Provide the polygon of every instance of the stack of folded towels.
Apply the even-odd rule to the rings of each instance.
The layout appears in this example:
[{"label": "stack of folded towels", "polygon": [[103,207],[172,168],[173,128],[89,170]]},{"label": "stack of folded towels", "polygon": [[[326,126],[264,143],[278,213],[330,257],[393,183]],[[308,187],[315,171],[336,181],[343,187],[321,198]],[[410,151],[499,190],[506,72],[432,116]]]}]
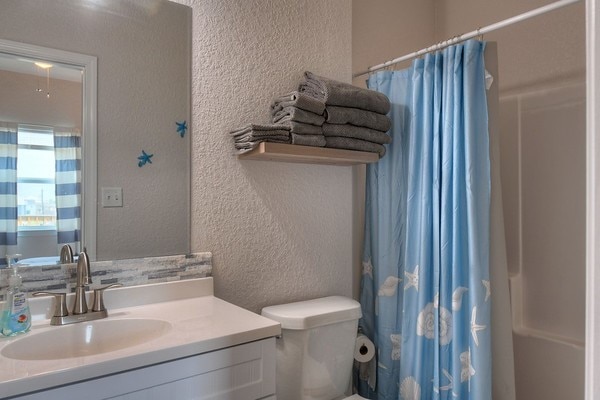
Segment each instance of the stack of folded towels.
[{"label": "stack of folded towels", "polygon": [[321,101],[326,105],[324,115],[325,121],[321,128],[326,141],[326,147],[341,148],[361,151],[376,152],[381,158],[386,153],[383,144],[391,143],[391,138],[386,132],[391,128],[391,121],[386,115],[390,109],[389,99],[383,94],[372,90],[360,88],[355,86],[321,77],[309,72],[305,72],[305,80],[299,85],[299,92],[310,96]]},{"label": "stack of folded towels", "polygon": [[322,147],[340,148],[378,153],[381,158],[386,153],[383,144],[391,143],[391,137],[385,133],[391,128],[391,121],[386,115],[390,108],[390,103],[387,97],[381,93],[321,77],[305,71],[305,79],[299,86],[298,90],[276,98],[271,105],[272,124],[262,125],[252,124],[230,132],[234,139],[238,153],[249,151],[263,141]]},{"label": "stack of folded towels", "polygon": [[290,139],[292,144],[322,147],[326,145],[326,141],[322,131],[322,126],[325,120],[323,115],[325,108],[325,103],[306,94],[295,91],[277,98],[272,102],[271,109],[272,123],[285,126],[290,129]]}]

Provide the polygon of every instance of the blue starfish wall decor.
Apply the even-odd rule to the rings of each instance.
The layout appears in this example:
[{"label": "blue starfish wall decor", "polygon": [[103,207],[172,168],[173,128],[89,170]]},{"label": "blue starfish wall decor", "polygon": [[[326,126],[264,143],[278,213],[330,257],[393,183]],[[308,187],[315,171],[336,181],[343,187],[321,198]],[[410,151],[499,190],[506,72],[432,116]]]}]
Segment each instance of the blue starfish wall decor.
[{"label": "blue starfish wall decor", "polygon": [[187,126],[187,122],[185,121],[181,122],[176,122],[177,127],[177,131],[180,135],[183,138],[188,128]]},{"label": "blue starfish wall decor", "polygon": [[138,163],[138,167],[142,167],[143,166],[147,163],[152,163],[151,158],[155,154],[148,154],[143,150],[142,149],[142,154],[139,156],[138,157],[139,162]]}]

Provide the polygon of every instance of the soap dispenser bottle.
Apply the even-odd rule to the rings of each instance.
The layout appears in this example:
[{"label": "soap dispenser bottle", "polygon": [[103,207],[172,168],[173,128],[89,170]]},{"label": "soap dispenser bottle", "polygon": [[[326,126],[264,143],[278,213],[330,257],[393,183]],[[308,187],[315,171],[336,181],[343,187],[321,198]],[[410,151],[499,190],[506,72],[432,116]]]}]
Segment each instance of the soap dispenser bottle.
[{"label": "soap dispenser bottle", "polygon": [[6,298],[4,314],[4,320],[2,324],[2,329],[1,333],[6,336],[14,336],[29,331],[31,324],[31,318],[29,306],[26,294],[22,288],[22,279],[17,270],[18,266],[17,262],[19,255],[7,255],[7,267],[12,269],[12,273],[9,277],[9,285]]}]

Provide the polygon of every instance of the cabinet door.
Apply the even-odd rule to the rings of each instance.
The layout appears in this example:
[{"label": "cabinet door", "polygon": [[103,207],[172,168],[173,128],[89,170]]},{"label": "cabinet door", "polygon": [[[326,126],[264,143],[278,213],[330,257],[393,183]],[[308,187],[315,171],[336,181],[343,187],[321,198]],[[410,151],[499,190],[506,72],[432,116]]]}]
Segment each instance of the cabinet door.
[{"label": "cabinet door", "polygon": [[146,367],[109,376],[94,379],[58,388],[19,397],[20,400],[47,400],[75,398],[90,400],[115,399],[126,400],[249,400],[269,398],[275,393],[275,338],[263,340]]}]

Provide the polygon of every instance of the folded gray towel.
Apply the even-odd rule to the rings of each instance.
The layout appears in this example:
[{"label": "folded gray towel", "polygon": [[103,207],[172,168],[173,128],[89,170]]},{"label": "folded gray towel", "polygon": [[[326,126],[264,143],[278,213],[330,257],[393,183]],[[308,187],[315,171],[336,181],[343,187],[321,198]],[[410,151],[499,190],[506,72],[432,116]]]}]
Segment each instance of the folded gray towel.
[{"label": "folded gray towel", "polygon": [[305,81],[301,83],[298,90],[302,93],[309,95],[329,105],[357,108],[376,112],[382,114],[387,114],[390,109],[390,103],[388,98],[383,94],[372,90],[360,88],[352,85],[321,77],[307,71],[305,73]]},{"label": "folded gray towel", "polygon": [[285,121],[279,126],[284,126],[289,128],[291,133],[299,134],[314,135],[323,135],[322,128],[319,126],[298,122],[292,121]]},{"label": "folded gray towel", "polygon": [[255,137],[265,136],[288,135],[289,137],[289,126],[278,124],[248,124],[246,126],[232,130],[230,133],[234,138],[250,133]]},{"label": "folded gray towel", "polygon": [[331,137],[345,137],[359,139],[381,144],[391,143],[392,139],[388,134],[377,130],[345,124],[342,125],[325,123],[322,128],[323,135]]},{"label": "folded gray towel", "polygon": [[261,142],[267,142],[286,143],[290,143],[290,137],[276,136],[271,137],[267,137],[251,140],[245,140],[237,142],[237,140],[234,144],[236,148],[246,148],[250,146],[254,146]]},{"label": "folded gray towel", "polygon": [[265,140],[272,141],[283,142],[291,140],[290,139],[289,131],[285,136],[280,134],[276,135],[271,135],[267,136],[263,135],[256,136],[251,133],[248,133],[244,135],[238,136],[235,139],[235,144],[242,143],[248,143],[258,141],[267,141]]},{"label": "folded gray towel", "polygon": [[272,123],[282,123],[288,121],[292,121],[310,124],[313,125],[320,126],[325,122],[325,117],[296,107],[290,106],[284,108],[275,114],[272,119]]},{"label": "folded gray towel", "polygon": [[310,146],[317,147],[324,147],[326,144],[326,138],[322,135],[302,135],[291,133],[291,144]]},{"label": "folded gray towel", "polygon": [[325,113],[326,121],[331,124],[350,124],[356,126],[364,127],[384,132],[387,132],[391,127],[391,119],[385,115],[369,111],[356,108],[333,106],[327,104]]},{"label": "folded gray towel", "polygon": [[325,109],[325,103],[322,101],[308,95],[297,92],[299,91],[295,91],[279,97],[274,100],[271,105],[271,114],[273,115],[285,108],[291,106],[315,113],[315,114],[322,115]]},{"label": "folded gray towel", "polygon": [[326,137],[326,147],[332,148],[336,148],[370,152],[378,153],[380,158],[384,156],[386,151],[385,147],[383,145],[363,140],[345,137]]},{"label": "folded gray towel", "polygon": [[238,154],[242,154],[250,151],[256,147],[262,142],[266,142],[281,143],[290,144],[290,137],[264,137],[253,141],[241,142],[237,142],[234,144]]},{"label": "folded gray towel", "polygon": [[282,125],[268,124],[250,124],[243,127],[231,131],[230,134],[234,139],[234,146],[237,150],[237,154],[243,154],[255,148],[262,142],[289,143],[291,142],[289,129],[291,128]]}]

